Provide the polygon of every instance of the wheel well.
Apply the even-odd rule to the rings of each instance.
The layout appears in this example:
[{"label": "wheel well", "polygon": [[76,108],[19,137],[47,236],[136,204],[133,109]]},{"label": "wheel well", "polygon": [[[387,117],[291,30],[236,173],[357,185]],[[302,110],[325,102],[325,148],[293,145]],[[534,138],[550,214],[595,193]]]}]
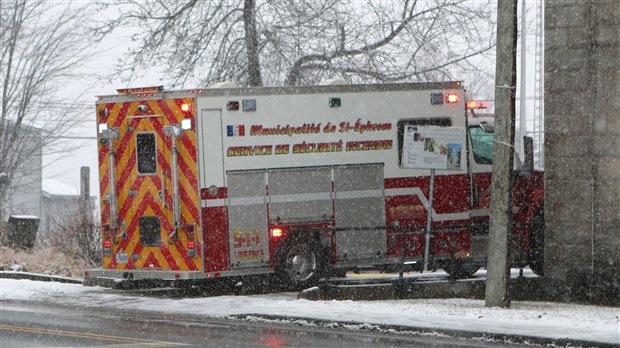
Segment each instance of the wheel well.
[{"label": "wheel well", "polygon": [[[275,255],[275,271],[286,288],[299,290],[308,286],[315,285],[325,272],[325,266],[326,258],[324,246],[320,242],[320,230],[315,231],[314,229],[304,228],[298,228],[290,231],[278,246]],[[298,252],[297,246],[305,244],[305,248],[310,248],[307,250],[312,250],[313,261],[309,263],[314,265],[312,274],[308,274],[308,279],[294,279],[291,275],[290,270],[295,270],[297,262],[291,263],[287,260],[291,261],[298,258],[296,255],[294,259],[289,259],[291,250],[297,249],[295,252]],[[288,265],[293,265],[291,269],[287,269]],[[302,265],[306,263],[302,261],[298,264]],[[301,265],[300,270],[306,268]]]},{"label": "wheel well", "polygon": [[535,213],[530,221],[529,228],[529,234],[528,238],[529,246],[528,251],[530,258],[534,256],[535,253],[542,252],[536,249],[540,247],[544,247],[544,235],[545,227],[544,214],[544,210],[540,209]]},{"label": "wheel well", "polygon": [[[544,237],[545,224],[544,215],[544,209],[540,209],[536,211],[536,212],[533,216],[530,222],[530,241],[534,237],[538,235],[542,231]],[[542,225],[537,225],[537,224],[541,224]]]},{"label": "wheel well", "polygon": [[534,273],[540,276],[544,276],[544,252],[545,238],[544,233],[545,229],[544,210],[537,211],[531,222],[531,229],[529,239],[530,244],[529,253],[530,268],[534,271]]},{"label": "wheel well", "polygon": [[278,249],[285,245],[294,241],[300,242],[301,241],[314,241],[320,243],[321,246],[325,245],[323,236],[321,234],[321,230],[316,228],[298,227],[290,230],[290,232],[286,234],[283,240],[279,244]]}]

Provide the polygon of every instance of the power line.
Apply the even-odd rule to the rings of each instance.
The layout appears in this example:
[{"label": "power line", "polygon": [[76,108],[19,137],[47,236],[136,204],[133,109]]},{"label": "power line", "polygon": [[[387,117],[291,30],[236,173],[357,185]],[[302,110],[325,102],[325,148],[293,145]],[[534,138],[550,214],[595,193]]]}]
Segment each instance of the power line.
[{"label": "power line", "polygon": [[54,137],[52,138],[59,139],[66,139],[91,140],[95,140],[99,139],[96,137],[92,137],[76,136],[60,136],[58,137]]}]

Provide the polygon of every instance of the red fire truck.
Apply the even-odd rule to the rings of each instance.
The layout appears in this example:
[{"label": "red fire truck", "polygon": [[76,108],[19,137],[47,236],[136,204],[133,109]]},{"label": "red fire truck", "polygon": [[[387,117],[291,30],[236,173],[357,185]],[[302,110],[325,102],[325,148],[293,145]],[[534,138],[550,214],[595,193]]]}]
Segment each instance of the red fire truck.
[{"label": "red fire truck", "polygon": [[[327,84],[319,86],[241,88],[225,83],[205,89],[167,91],[160,87],[120,90],[118,94],[97,97],[99,178],[100,176],[103,268],[85,270],[85,284],[94,284],[101,278],[167,280],[187,282],[271,273],[296,288],[312,285],[323,275],[363,268],[428,270],[442,268],[455,277],[469,276],[485,263],[488,230],[493,140],[493,118],[472,116],[466,109],[465,90],[460,82],[362,85]],[[514,262],[542,272],[543,188],[542,173],[516,164],[514,182]]]}]

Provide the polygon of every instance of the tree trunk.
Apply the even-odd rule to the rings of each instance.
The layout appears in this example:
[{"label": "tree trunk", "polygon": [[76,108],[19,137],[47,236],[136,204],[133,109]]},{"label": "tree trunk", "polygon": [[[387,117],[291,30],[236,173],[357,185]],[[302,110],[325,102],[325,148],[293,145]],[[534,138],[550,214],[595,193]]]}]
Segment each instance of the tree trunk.
[{"label": "tree trunk", "polygon": [[262,81],[260,69],[258,35],[256,25],[255,0],[244,0],[244,15],[243,13],[244,20],[245,38],[248,60],[248,84],[253,87],[258,86],[262,86]]}]

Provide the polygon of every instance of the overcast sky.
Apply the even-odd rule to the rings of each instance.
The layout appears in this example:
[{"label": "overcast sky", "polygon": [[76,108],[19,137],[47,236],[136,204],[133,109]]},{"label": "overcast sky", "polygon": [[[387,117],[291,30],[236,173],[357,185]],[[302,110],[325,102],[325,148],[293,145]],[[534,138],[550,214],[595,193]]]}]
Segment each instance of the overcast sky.
[{"label": "overcast sky", "polygon": [[[130,43],[128,31],[121,33],[117,32],[95,48],[96,54],[92,61],[85,62],[83,68],[87,75],[94,76],[67,86],[67,90],[74,93],[78,91],[84,95],[83,103],[86,120],[79,129],[73,130],[71,135],[82,137],[96,137],[96,123],[95,106],[96,96],[101,95],[115,94],[117,88],[129,87],[119,80],[115,82],[108,83],[97,80],[95,75],[102,72],[111,71],[114,64],[126,51]],[[44,156],[44,164],[43,177],[54,179],[70,187],[79,188],[80,166],[90,166],[91,178],[91,195],[99,196],[97,152],[97,144],[95,139],[90,140],[66,140],[71,146],[76,148],[75,152],[58,156]],[[529,124],[531,128],[531,118],[534,114],[534,74],[535,70],[534,61],[534,35],[529,35],[527,46],[528,56],[526,60],[527,64],[528,98],[527,111]],[[165,77],[157,72],[156,66],[147,75],[134,81],[130,86],[149,86],[162,84],[166,86]],[[536,7],[536,1],[527,1],[528,17],[529,25],[528,32],[533,33]],[[200,86],[185,86],[185,88],[192,88]],[[519,6],[519,17],[522,12]],[[113,17],[113,11],[108,14]],[[464,84],[467,88],[467,80]],[[517,101],[517,111],[519,106]]]}]

